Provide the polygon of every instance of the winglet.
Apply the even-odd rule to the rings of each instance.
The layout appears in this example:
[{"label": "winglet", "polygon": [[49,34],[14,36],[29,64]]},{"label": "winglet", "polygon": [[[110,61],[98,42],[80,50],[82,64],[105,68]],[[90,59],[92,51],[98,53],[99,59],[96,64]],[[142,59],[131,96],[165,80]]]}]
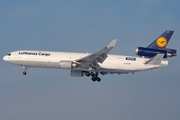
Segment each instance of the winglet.
[{"label": "winglet", "polygon": [[152,64],[150,65],[160,64],[164,56],[164,54],[158,54],[156,55],[149,60],[144,63],[146,64]]},{"label": "winglet", "polygon": [[109,48],[113,48],[115,45],[117,41],[117,39],[113,39],[109,44],[107,47]]}]

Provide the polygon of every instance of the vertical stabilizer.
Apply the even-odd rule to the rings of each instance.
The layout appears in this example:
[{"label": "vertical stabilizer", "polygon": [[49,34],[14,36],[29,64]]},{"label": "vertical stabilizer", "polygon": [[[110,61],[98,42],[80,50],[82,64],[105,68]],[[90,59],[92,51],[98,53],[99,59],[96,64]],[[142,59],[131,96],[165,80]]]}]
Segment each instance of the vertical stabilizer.
[{"label": "vertical stabilizer", "polygon": [[160,48],[165,48],[167,45],[171,37],[174,32],[175,31],[166,30],[163,34],[158,37],[154,42],[150,44],[147,48],[151,48],[155,49]]}]

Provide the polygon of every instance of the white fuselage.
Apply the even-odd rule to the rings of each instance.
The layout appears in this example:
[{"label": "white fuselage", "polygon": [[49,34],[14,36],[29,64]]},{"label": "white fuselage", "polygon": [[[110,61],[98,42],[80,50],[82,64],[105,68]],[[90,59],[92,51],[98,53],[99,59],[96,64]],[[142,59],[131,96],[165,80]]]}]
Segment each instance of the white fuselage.
[{"label": "white fuselage", "polygon": [[[3,60],[16,65],[30,67],[50,68],[57,68],[61,69],[60,62],[60,61],[65,60],[70,61],[74,61],[81,58],[86,56],[90,54],[91,53],[81,53],[63,52],[43,51],[23,50],[19,51],[16,51],[12,52],[4,57]],[[103,72],[118,73],[132,73],[140,71],[152,69],[168,65],[168,61],[166,60],[162,60],[160,64],[153,65],[145,64],[144,63],[150,59],[148,58],[136,57],[130,56],[114,55],[108,54],[108,56],[106,60],[101,64],[102,63],[98,63],[101,68],[102,73]],[[80,66],[76,68],[72,68],[70,69],[77,70],[88,71],[90,67],[86,66]]]}]

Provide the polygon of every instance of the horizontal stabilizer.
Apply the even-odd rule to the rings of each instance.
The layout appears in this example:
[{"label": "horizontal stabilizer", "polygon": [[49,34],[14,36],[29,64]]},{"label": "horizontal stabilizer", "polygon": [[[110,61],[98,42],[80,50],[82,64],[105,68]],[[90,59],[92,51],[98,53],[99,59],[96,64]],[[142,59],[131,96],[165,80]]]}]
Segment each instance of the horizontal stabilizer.
[{"label": "horizontal stabilizer", "polygon": [[158,54],[156,55],[149,60],[144,63],[146,64],[152,64],[150,65],[160,64],[164,56],[164,54]]}]

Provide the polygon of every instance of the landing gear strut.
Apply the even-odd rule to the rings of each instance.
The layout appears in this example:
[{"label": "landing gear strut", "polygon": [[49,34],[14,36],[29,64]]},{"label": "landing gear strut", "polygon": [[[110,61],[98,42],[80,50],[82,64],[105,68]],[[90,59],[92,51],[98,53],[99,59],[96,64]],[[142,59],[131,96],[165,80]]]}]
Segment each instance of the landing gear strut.
[{"label": "landing gear strut", "polygon": [[98,72],[94,73],[92,72],[89,74],[93,77],[91,79],[94,83],[95,81],[100,82],[101,80],[102,79],[98,77]]},{"label": "landing gear strut", "polygon": [[23,75],[26,75],[27,74],[26,69],[27,71],[27,67],[25,66],[23,66],[24,72],[23,70]]}]

